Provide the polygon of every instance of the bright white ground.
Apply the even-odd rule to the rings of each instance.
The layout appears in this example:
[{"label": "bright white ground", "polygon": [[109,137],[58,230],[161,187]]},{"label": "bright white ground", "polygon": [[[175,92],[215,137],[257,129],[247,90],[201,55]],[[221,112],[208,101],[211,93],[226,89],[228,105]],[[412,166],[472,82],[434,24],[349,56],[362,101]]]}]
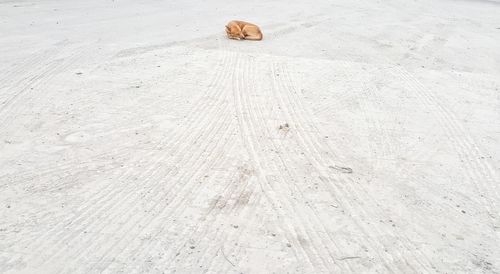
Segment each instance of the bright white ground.
[{"label": "bright white ground", "polygon": [[[0,272],[52,273],[227,272],[231,273],[440,272],[500,272],[500,3],[495,0],[470,0],[306,1],[177,0],[1,1],[0,13]],[[231,19],[245,19],[261,25],[266,39],[260,42],[226,40],[223,25]]]}]

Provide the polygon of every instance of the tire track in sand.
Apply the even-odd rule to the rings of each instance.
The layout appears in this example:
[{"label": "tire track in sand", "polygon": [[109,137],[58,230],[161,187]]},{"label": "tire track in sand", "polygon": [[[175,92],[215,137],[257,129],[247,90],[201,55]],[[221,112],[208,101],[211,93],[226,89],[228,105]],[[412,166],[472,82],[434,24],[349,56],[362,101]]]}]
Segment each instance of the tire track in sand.
[{"label": "tire track in sand", "polygon": [[[178,153],[182,149],[177,145],[184,140],[186,145],[190,140],[193,144],[195,142],[196,134],[189,130],[191,129],[200,123],[200,121],[206,121],[203,119],[199,119],[202,115],[201,109],[204,105],[201,101],[199,105],[199,110],[201,110],[196,113],[197,117],[190,117],[187,119],[191,119],[192,123],[190,123],[186,130],[177,133],[177,136],[171,140],[167,144],[166,140],[162,141],[158,146],[157,144],[155,151],[158,150],[158,151],[167,150],[167,152],[163,152],[161,156],[162,158],[154,159],[153,164],[151,164],[152,160],[148,159],[140,162],[140,166],[149,166],[149,169],[143,172],[144,173],[154,174],[154,173],[159,166],[158,165],[169,152],[168,149],[171,149],[170,154]],[[96,201],[93,201],[90,205],[98,203],[102,200],[110,199],[108,197],[124,198],[117,194],[122,194],[122,192],[112,192],[108,193],[103,191],[106,195],[98,197]],[[119,174],[117,181],[121,181],[133,176],[132,171],[128,170],[123,174]],[[220,73],[216,81],[223,80],[224,76]],[[212,112],[208,111],[206,113],[210,114],[216,109],[212,107],[207,109],[212,110]],[[152,152],[145,156],[146,158],[154,155],[154,152]],[[215,85],[212,91],[218,91]],[[111,201],[108,205],[113,204]],[[218,96],[217,92],[214,96]],[[143,157],[145,155],[140,155]],[[117,188],[122,190],[122,188]]]},{"label": "tire track in sand", "polygon": [[[4,131],[10,125],[16,121],[15,117],[29,107],[28,101],[33,100],[33,96],[25,98],[28,92],[36,92],[37,88],[47,83],[59,73],[67,69],[73,65],[87,54],[87,50],[83,48],[66,49],[71,50],[68,56],[65,56],[66,50],[57,53],[64,55],[58,59],[48,59],[45,65],[40,65],[41,67],[35,70],[33,68],[29,70],[35,72],[18,81],[10,87],[6,88],[7,92],[2,92],[2,94],[8,94],[6,98],[0,99],[0,132]],[[36,67],[40,63],[42,58],[35,58],[35,61],[28,61],[28,63]],[[56,54],[49,50],[46,54],[42,55],[47,58]],[[44,95],[44,94],[37,93],[37,94]]]},{"label": "tire track in sand", "polygon": [[[53,59],[53,56],[56,55],[62,51],[64,51],[69,44],[67,40],[64,40],[53,45],[50,49],[46,50],[41,50],[31,54],[20,62],[3,71],[0,80],[0,89],[7,89],[7,87],[13,87],[21,85],[30,78],[30,75],[26,75],[27,71],[39,69],[44,61]],[[5,95],[10,96],[14,94],[2,93],[0,99],[0,103],[8,99],[2,97]]]},{"label": "tire track in sand", "polygon": [[[252,165],[256,167],[259,181],[263,194],[278,216],[283,218],[283,224],[280,229],[291,246],[296,258],[302,262],[308,261],[310,270],[319,268],[323,271],[332,271],[341,269],[334,260],[338,252],[335,248],[335,243],[326,238],[321,237],[323,226],[317,215],[310,207],[301,205],[299,199],[303,200],[302,195],[290,170],[294,167],[288,167],[285,160],[277,153],[271,153],[270,151],[279,152],[274,139],[279,138],[279,134],[268,129],[268,120],[260,110],[259,104],[251,102],[264,94],[259,94],[257,89],[253,86],[249,88],[241,88],[238,92],[235,103],[238,108],[242,137],[245,141],[245,146],[251,157]],[[244,75],[255,75],[255,61],[251,60],[250,72],[244,73],[242,79],[249,78]],[[245,81],[252,83],[256,82],[255,76]],[[339,262],[343,266],[347,262]],[[304,242],[312,243],[304,245]],[[251,93],[255,96],[250,97]]]},{"label": "tire track in sand", "polygon": [[[190,196],[187,194],[194,192],[196,192],[195,191],[191,189],[187,189],[182,195],[179,195],[179,193],[172,193],[177,197],[183,197],[182,202],[186,201],[186,197]],[[215,161],[208,159],[206,159],[202,158],[200,161],[201,164],[206,163],[211,163]],[[227,124],[225,123],[221,123],[219,124],[223,127]],[[224,105],[221,105],[221,109],[225,109]],[[186,165],[188,166],[192,166],[191,164],[187,163]],[[179,181],[183,181],[183,178],[180,178]],[[223,140],[226,138],[221,138],[218,140]],[[208,155],[212,155],[213,154],[209,152]],[[119,248],[119,250],[123,250],[123,248]],[[200,168],[199,170],[203,171],[204,170]],[[148,226],[147,223],[146,224],[144,227]],[[108,252],[104,252],[105,255]],[[210,140],[210,138],[206,138],[209,140]],[[224,147],[224,144],[221,146]],[[219,103],[218,101],[216,105]],[[224,100],[225,99],[221,100],[224,101]],[[204,149],[201,150],[204,151]],[[141,223],[143,223],[142,220]],[[202,154],[204,153],[203,151]],[[152,199],[155,200],[157,199]]]},{"label": "tire track in sand", "polygon": [[[185,260],[196,260],[196,264],[201,266],[210,264],[213,260],[213,257],[217,257],[219,246],[207,244],[207,246],[200,251],[200,255],[190,255],[189,250],[186,250],[189,243],[194,246],[201,247],[200,241],[207,241],[214,243],[224,242],[225,239],[236,232],[239,236],[242,230],[236,230],[226,225],[226,228],[216,229],[215,235],[209,235],[213,238],[208,239],[207,231],[214,228],[220,215],[223,220],[227,215],[236,216],[237,212],[240,212],[240,208],[234,204],[230,206],[230,199],[237,200],[231,197],[241,197],[247,188],[252,171],[244,169],[238,172],[239,176],[238,184],[232,186],[230,181],[229,185],[224,185],[220,198],[210,208],[208,214],[203,217],[203,221],[198,223],[192,231],[186,236],[186,240],[175,246],[175,248],[169,250],[168,256],[164,256],[158,263],[168,269],[176,269],[182,266],[170,266],[173,264],[186,264]],[[230,79],[232,83],[231,89],[234,89],[241,76],[240,73],[231,75]],[[244,215],[249,218],[252,212],[246,209]],[[156,250],[160,244],[159,242],[154,248],[149,247],[143,248]],[[181,234],[184,235],[187,229],[180,228]],[[238,64],[231,67],[238,72]],[[234,93],[229,98],[231,102],[234,100]],[[241,57],[237,55],[238,63],[241,63]],[[234,112],[233,107],[230,107],[231,113]],[[242,217],[239,213],[237,216]],[[229,228],[229,233],[226,232]]]},{"label": "tire track in sand", "polygon": [[[65,221],[48,231],[45,235],[54,235],[50,232],[58,231],[62,231],[64,227],[72,227],[79,226],[80,228],[87,227],[89,220],[93,218],[92,223],[98,222],[95,217],[103,211],[98,209],[109,209],[113,208],[110,206],[123,191],[123,187],[116,187],[120,185],[116,184],[110,184],[110,185],[102,191],[102,194],[88,202],[84,207],[79,210],[79,214],[72,216]],[[170,141],[165,140],[155,148],[162,149],[164,146],[171,149],[171,153],[180,153],[179,150],[178,143],[188,140],[194,141],[196,136],[191,129],[193,125],[198,125],[200,121],[204,121],[205,113],[201,111],[204,107],[204,103],[201,99],[192,112],[197,116],[189,115],[188,126],[185,131],[177,132],[177,137]],[[50,240],[40,236],[38,242],[39,249],[43,250],[47,247],[45,245],[48,240],[48,245],[53,245]],[[212,87],[207,94],[207,96],[218,96],[218,89],[216,85],[212,85]],[[217,72],[217,81],[221,81],[225,77],[221,72]],[[71,234],[70,239],[74,239],[78,237],[79,231],[74,232],[76,233]],[[212,105],[206,113],[210,113],[214,112],[214,106]],[[60,243],[66,240],[70,240],[66,237],[55,242]],[[154,164],[158,165],[162,158],[155,160]],[[49,238],[53,240],[61,235],[56,235]],[[120,177],[124,177],[131,174],[119,174]],[[114,187],[122,191],[112,191]],[[151,173],[151,170],[146,171]]]},{"label": "tire track in sand", "polygon": [[[296,102],[292,102],[290,98],[292,93],[296,93],[296,90],[292,90],[286,85],[289,83],[282,80],[285,76],[285,71],[279,63],[273,62],[270,66],[270,75],[272,76],[273,88],[272,96],[279,106],[284,120],[290,123],[294,135],[290,135],[290,142],[294,142],[297,150],[301,152],[306,161],[310,163],[310,167],[314,169],[320,176],[312,179],[317,186],[322,186],[329,193],[331,198],[336,202],[336,207],[339,207],[350,216],[357,216],[358,212],[354,213],[350,210],[351,204],[359,198],[344,195],[341,186],[337,186],[334,182],[330,182],[326,171],[329,166],[336,166],[335,162],[331,160],[326,163],[318,163],[318,157],[321,161],[325,161],[324,158],[329,156],[322,156],[326,150],[335,155],[334,151],[316,147],[321,145],[316,142],[315,138],[320,138],[310,133],[313,132],[319,135],[319,130],[313,127],[315,123],[309,122],[303,122],[300,120],[305,119],[306,115],[296,115],[298,110],[302,111],[306,110],[301,107],[297,109]],[[378,250],[385,249],[376,242],[370,241],[371,237],[365,237],[363,240],[367,242],[369,247],[373,250]],[[391,271],[390,266],[390,259],[386,259],[380,252],[377,252],[385,269]],[[368,235],[367,230],[360,226],[359,222],[355,222],[354,224],[362,235]],[[343,180],[342,176],[337,176],[336,180]],[[293,154],[287,157],[293,160]],[[325,235],[329,235],[327,231]],[[308,201],[309,205],[312,202]],[[363,242],[359,239],[358,242]]]},{"label": "tire track in sand", "polygon": [[[264,162],[259,155],[259,145],[261,145],[265,138],[272,138],[269,136],[263,136],[255,131],[261,127],[256,121],[255,114],[245,100],[244,93],[250,90],[241,90],[240,83],[241,79],[235,77],[235,91],[234,102],[238,119],[238,124],[240,128],[240,133],[244,146],[250,157],[250,165],[256,170],[258,177],[258,181],[263,195],[270,205],[277,216],[287,216],[287,211],[289,214],[293,211],[290,204],[286,203],[286,208],[284,210],[280,199],[276,197],[277,190],[270,187],[266,170],[268,163]],[[284,220],[285,224],[279,227],[289,243],[301,247],[297,235],[304,230],[300,228],[296,229],[290,221]],[[313,253],[301,248],[299,250],[293,249],[296,258],[303,262],[307,262],[312,269],[315,263],[323,264],[314,260]],[[246,79],[246,75],[240,73],[239,77]],[[256,140],[257,136],[261,136],[261,140]],[[240,61],[245,56],[240,54]],[[288,200],[284,198],[285,202]]]},{"label": "tire track in sand", "polygon": [[[383,231],[379,230],[377,226],[367,226],[363,220],[373,219],[373,216],[378,216],[381,221],[384,215],[373,210],[380,208],[377,202],[373,200],[369,194],[360,189],[353,187],[358,184],[348,177],[338,176],[333,182],[323,168],[334,165],[333,160],[330,156],[323,156],[322,149],[326,149],[330,150],[328,143],[324,143],[323,148],[319,144],[317,140],[321,136],[314,136],[309,132],[320,132],[315,125],[311,115],[303,114],[308,110],[301,103],[288,72],[283,64],[277,64],[274,69],[278,69],[284,77],[277,77],[281,84],[281,92],[276,93],[278,98],[281,102],[281,108],[286,110],[290,119],[297,124],[297,141],[308,153],[306,154],[313,163],[321,177],[325,187],[331,192],[334,197],[340,196],[345,199],[337,199],[342,203],[341,207],[350,212],[352,216],[361,216],[356,222],[359,229],[366,235],[365,239],[370,243],[372,251],[375,251],[378,257],[383,260],[385,267],[389,270],[394,271],[392,262],[392,254],[382,253],[379,250],[386,250],[390,243],[386,241],[376,242],[370,239],[383,239],[387,233],[394,234],[388,230]],[[432,269],[432,264],[428,258],[422,253],[404,236],[396,233],[395,239],[403,246],[406,246],[408,251],[412,252],[413,258],[408,258],[397,250],[391,250],[401,261],[406,262],[399,271],[408,271],[408,268],[416,271],[413,266],[417,266],[421,269]],[[362,197],[365,204],[370,201],[371,205],[358,205],[351,201],[360,201]],[[307,130],[300,130],[300,128],[305,128],[304,123],[314,127],[315,131]],[[342,181],[342,187],[336,185]],[[285,93],[285,97],[280,95]],[[311,120],[306,118],[311,116]],[[369,233],[373,231],[376,233]]]},{"label": "tire track in sand", "polygon": [[[264,77],[268,73],[266,63],[259,67],[255,66],[258,62],[252,58],[245,57],[250,60],[249,71],[243,74],[252,76],[246,81],[252,84],[238,93],[241,98],[244,113],[249,113],[248,125],[249,137],[253,137],[248,146],[255,146],[254,150],[261,169],[267,174],[261,184],[264,192],[276,193],[275,197],[267,196],[268,200],[274,207],[279,216],[295,216],[294,223],[287,222],[288,228],[282,226],[281,231],[292,245],[296,256],[302,253],[306,255],[314,272],[321,268],[321,271],[335,271],[341,269],[351,269],[349,262],[344,262],[336,260],[340,255],[341,251],[335,241],[330,237],[321,237],[325,232],[325,228],[316,210],[308,204],[297,180],[302,176],[295,171],[300,169],[301,164],[293,163],[290,158],[283,157],[284,151],[292,149],[287,145],[283,145],[283,136],[277,131],[277,121],[284,121],[279,113],[275,113],[276,109],[269,93],[269,89],[258,85],[265,82]],[[245,247],[239,247],[236,253],[238,258]],[[279,213],[283,206],[288,210],[288,214]],[[293,157],[297,157],[299,152],[295,149]],[[270,129],[270,123],[274,123],[275,128]],[[265,191],[266,187],[271,189]]]},{"label": "tire track in sand", "polygon": [[[256,192],[257,185],[250,185],[250,179],[256,179],[256,172],[253,166],[246,166],[240,172],[240,177],[238,181],[239,186],[229,195],[228,202],[234,195],[233,203],[225,202],[221,205],[217,211],[211,226],[215,225],[217,215],[222,215],[220,219],[229,218],[237,218],[239,220],[245,220],[244,224],[240,225],[236,228],[228,225],[218,229],[211,235],[206,235],[203,230],[195,236],[189,236],[190,240],[197,239],[193,242],[198,243],[204,240],[207,243],[200,256],[196,256],[196,262],[201,266],[205,266],[205,271],[222,271],[224,266],[234,269],[238,267],[228,260],[222,250],[227,250],[226,243],[228,243],[230,248],[238,244],[242,235],[260,221],[262,221],[262,217],[256,217],[255,208],[248,206],[252,200],[252,205],[259,205],[263,194]],[[250,77],[255,75],[254,72],[244,68],[250,66],[253,62],[248,62],[246,56],[239,54],[238,61],[234,68],[235,72],[232,78],[232,88],[233,92],[232,96],[233,108],[237,107],[238,96],[252,89],[248,89],[255,80]],[[186,253],[175,261],[182,261],[195,258],[189,258],[189,254]],[[236,116],[241,119],[242,114],[234,109]],[[244,138],[240,132],[239,136],[243,146],[244,144]],[[240,200],[242,196],[245,196],[244,201]],[[241,126],[239,121],[237,127]],[[244,191],[250,188],[249,192]],[[217,243],[215,245],[209,243]]]},{"label": "tire track in sand", "polygon": [[479,146],[465,129],[459,122],[455,114],[440,102],[440,100],[426,87],[422,83],[412,76],[402,67],[397,67],[391,72],[394,76],[403,78],[407,88],[414,90],[421,104],[434,116],[436,120],[445,130],[445,134],[459,157],[464,167],[463,171],[469,181],[482,199],[482,204],[488,214],[493,227],[500,227],[500,219],[499,202],[500,200],[499,191],[495,181],[496,175],[491,163],[484,155],[486,155]]},{"label": "tire track in sand", "polygon": [[[20,182],[44,176],[50,176],[61,173],[67,173],[71,171],[78,172],[83,172],[92,166],[92,163],[96,160],[100,158],[109,163],[120,161],[123,162],[131,158],[129,151],[126,146],[125,148],[116,148],[112,150],[90,156],[86,162],[79,159],[74,159],[60,163],[47,162],[37,166],[36,170],[27,170],[8,174],[0,175],[0,182],[9,181],[9,184],[14,182],[13,177],[15,177],[15,182]],[[101,133],[95,132],[95,134],[101,137],[116,133],[116,131],[103,130]],[[195,109],[191,108],[187,113],[187,117],[190,117]],[[120,132],[124,132],[134,130],[136,129],[125,128]],[[221,59],[215,67],[222,65],[223,60]],[[136,143],[130,142],[125,144],[130,147]],[[213,85],[213,82],[209,84],[209,86]],[[30,98],[26,99],[30,101]]]},{"label": "tire track in sand", "polygon": [[[224,121],[220,123],[220,128],[215,132],[225,131],[220,137],[213,133],[213,138],[206,138],[208,144],[212,141],[219,143],[222,139],[222,144],[218,145],[218,149],[214,149],[206,155],[212,158],[206,158],[200,157],[197,163],[187,163],[183,166],[197,166],[195,175],[190,175],[187,171],[175,178],[169,179],[181,182],[187,182],[180,186],[173,185],[166,195],[171,192],[171,201],[160,209],[158,215],[163,215],[162,219],[174,220],[182,215],[190,205],[197,195],[202,195],[201,191],[205,185],[196,182],[196,178],[201,178],[203,174],[207,174],[215,166],[219,166],[219,161],[224,159],[224,153],[229,147],[229,150],[235,145],[235,138],[234,125],[231,121],[231,109],[227,103],[229,102],[228,97],[229,91],[225,90],[223,96],[219,96],[219,99],[213,104],[219,106],[219,109],[223,110],[224,114]],[[152,241],[145,244],[140,244],[131,252],[131,256],[144,257],[152,250],[162,250],[161,245],[161,241],[155,242]],[[158,237],[163,234],[165,229],[170,229],[177,224],[172,223],[171,226],[165,226],[164,222],[159,222],[149,225],[158,227],[152,230],[154,234],[152,238]],[[162,256],[158,259],[175,257],[177,248],[169,247],[166,253],[162,251]],[[181,227],[174,230],[183,235],[188,233],[189,228]],[[230,175],[230,173],[225,173],[223,179]],[[175,191],[174,187],[179,187],[179,191]],[[119,250],[124,250],[124,248],[116,248]],[[226,79],[232,78],[229,75]],[[207,218],[206,214],[203,219]],[[118,256],[123,253],[119,252]],[[188,187],[185,185],[193,185]],[[156,221],[160,221],[157,217]],[[163,265],[170,260],[167,260]],[[212,180],[207,183],[215,181]]]}]

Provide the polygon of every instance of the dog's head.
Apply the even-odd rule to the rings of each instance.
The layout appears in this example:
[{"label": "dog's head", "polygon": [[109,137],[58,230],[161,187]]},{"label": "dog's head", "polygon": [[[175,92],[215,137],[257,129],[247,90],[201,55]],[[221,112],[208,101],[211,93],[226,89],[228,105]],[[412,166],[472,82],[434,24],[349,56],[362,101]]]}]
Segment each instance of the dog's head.
[{"label": "dog's head", "polygon": [[238,25],[234,24],[230,24],[232,25],[226,25],[225,30],[228,37],[232,39],[238,39],[236,40],[244,39],[244,36],[241,30]]}]

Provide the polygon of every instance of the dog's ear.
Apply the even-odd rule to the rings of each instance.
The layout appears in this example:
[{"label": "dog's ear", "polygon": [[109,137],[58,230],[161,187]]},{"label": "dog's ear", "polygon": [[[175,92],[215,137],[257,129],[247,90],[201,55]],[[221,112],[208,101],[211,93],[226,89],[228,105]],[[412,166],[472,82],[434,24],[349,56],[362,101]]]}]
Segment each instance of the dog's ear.
[{"label": "dog's ear", "polygon": [[230,30],[229,26],[225,25],[227,26],[225,26],[226,30]]}]

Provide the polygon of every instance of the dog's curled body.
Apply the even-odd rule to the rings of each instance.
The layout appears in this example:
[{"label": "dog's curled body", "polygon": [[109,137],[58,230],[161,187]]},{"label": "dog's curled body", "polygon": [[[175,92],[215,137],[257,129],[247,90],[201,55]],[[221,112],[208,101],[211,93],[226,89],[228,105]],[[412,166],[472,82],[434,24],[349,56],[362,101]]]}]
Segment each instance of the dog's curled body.
[{"label": "dog's curled body", "polygon": [[263,40],[263,35],[260,29],[257,25],[242,21],[234,20],[229,22],[226,26],[226,31],[227,35],[230,39],[234,39],[241,40],[241,39],[248,40]]}]

